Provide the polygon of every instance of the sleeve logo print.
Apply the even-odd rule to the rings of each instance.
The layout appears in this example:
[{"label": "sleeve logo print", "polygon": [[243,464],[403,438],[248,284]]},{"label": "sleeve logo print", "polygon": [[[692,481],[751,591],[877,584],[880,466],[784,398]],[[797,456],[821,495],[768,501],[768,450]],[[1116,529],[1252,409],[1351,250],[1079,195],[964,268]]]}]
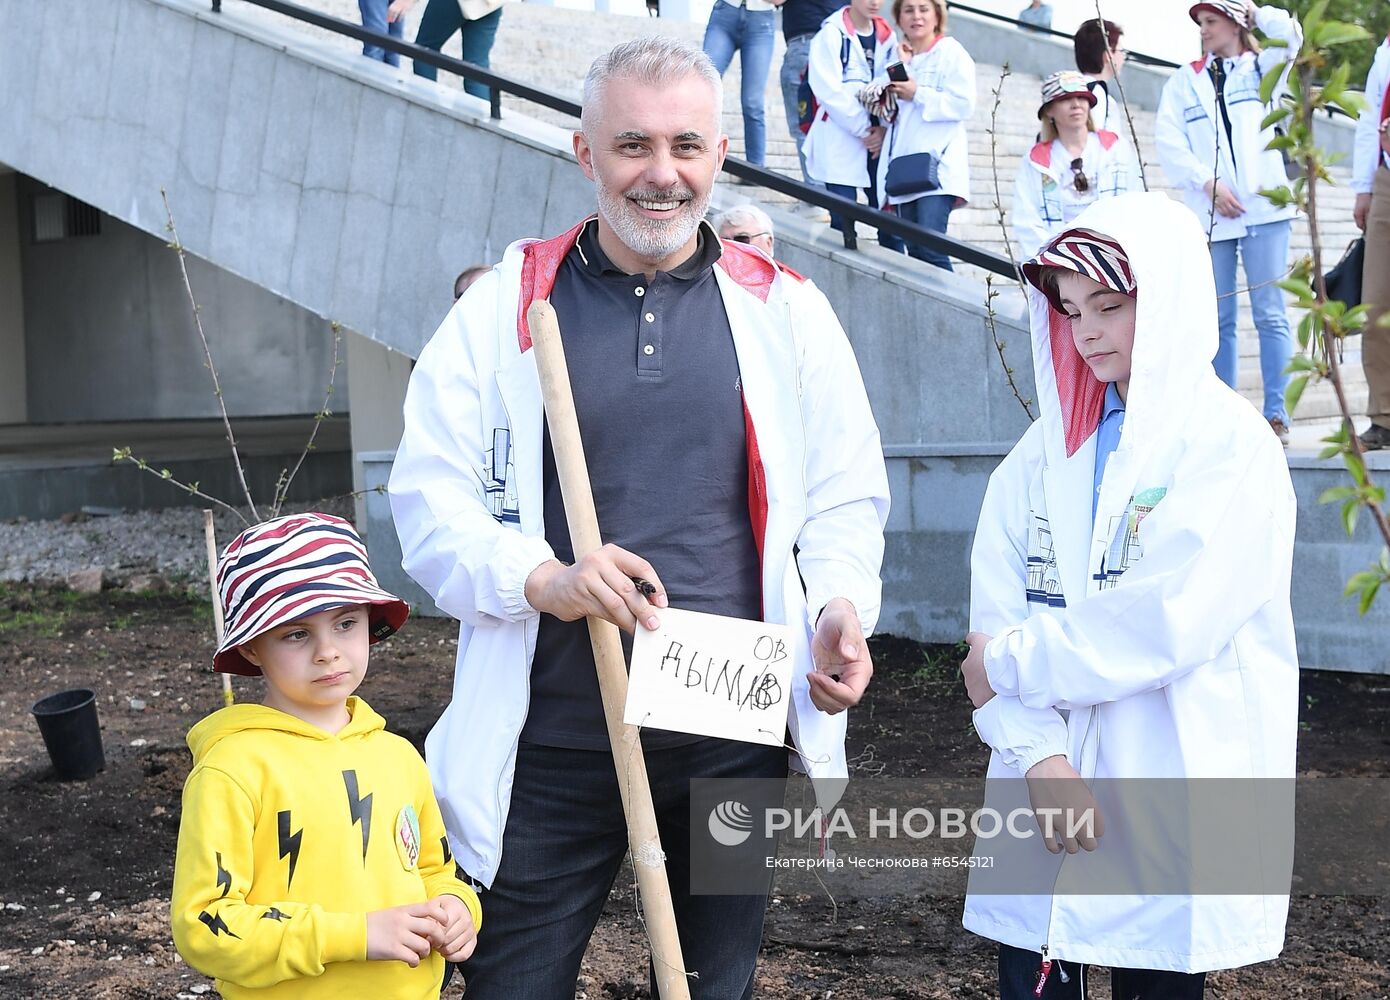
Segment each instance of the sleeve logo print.
[{"label": "sleeve logo print", "polygon": [[420,851],[420,830],[417,815],[413,805],[407,804],[400,811],[396,819],[394,838],[395,846],[403,868],[408,871],[417,868]]}]

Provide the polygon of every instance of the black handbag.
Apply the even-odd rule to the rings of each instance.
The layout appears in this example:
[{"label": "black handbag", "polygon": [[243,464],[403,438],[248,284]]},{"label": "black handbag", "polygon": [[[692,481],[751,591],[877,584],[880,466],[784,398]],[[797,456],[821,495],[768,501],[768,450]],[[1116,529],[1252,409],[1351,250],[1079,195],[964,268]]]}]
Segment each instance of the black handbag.
[{"label": "black handbag", "polygon": [[1358,237],[1350,243],[1340,261],[1323,276],[1328,299],[1344,302],[1350,308],[1362,303],[1362,280],[1364,263],[1365,237]]},{"label": "black handbag", "polygon": [[885,180],[885,193],[892,197],[909,197],[931,193],[940,188],[939,175],[940,158],[934,154],[923,152],[896,157],[890,161]]}]

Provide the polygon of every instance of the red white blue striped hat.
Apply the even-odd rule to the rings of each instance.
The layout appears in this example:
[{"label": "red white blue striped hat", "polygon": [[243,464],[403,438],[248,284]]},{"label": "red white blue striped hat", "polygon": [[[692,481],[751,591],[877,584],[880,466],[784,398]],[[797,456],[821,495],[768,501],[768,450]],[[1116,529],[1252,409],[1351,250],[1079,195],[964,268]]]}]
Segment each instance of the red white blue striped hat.
[{"label": "red white blue striped hat", "polygon": [[1119,243],[1108,237],[1087,229],[1072,229],[1064,232],[1048,244],[1031,260],[1022,265],[1022,269],[1025,279],[1048,297],[1054,309],[1063,313],[1061,304],[1041,279],[1043,271],[1048,268],[1058,268],[1076,272],[1116,291],[1131,295],[1135,294],[1136,283],[1129,260]]},{"label": "red white blue striped hat", "polygon": [[369,641],[374,643],[395,633],[407,619],[410,609],[403,601],[380,588],[368,564],[366,549],[352,525],[344,519],[321,513],[303,513],[273,519],[244,530],[227,547],[217,565],[216,582],[224,618],[224,636],[213,659],[215,671],[255,676],[262,670],[244,658],[237,648],[272,628],[328,610],[355,605],[369,605]]},{"label": "red white blue striped hat", "polygon": [[1189,16],[1196,23],[1198,11],[1207,10],[1228,18],[1243,28],[1250,29],[1251,25],[1246,5],[1242,0],[1204,0],[1193,5],[1189,10]]}]

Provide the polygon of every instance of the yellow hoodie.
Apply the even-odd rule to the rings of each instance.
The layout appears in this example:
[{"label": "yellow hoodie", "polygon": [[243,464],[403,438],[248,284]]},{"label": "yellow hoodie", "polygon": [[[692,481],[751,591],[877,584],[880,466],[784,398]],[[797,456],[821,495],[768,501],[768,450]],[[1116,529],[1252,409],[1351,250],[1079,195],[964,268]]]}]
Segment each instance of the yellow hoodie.
[{"label": "yellow hoodie", "polygon": [[477,926],[482,920],[477,894],[456,877],[442,821],[423,759],[407,741],[384,730],[384,720],[358,697],[348,698],[349,724],[335,736],[273,708],[250,704],[231,706],[202,719],[187,735],[195,764],[185,786],[171,909],[173,938],[180,953],[193,967],[215,978],[224,998],[389,997],[398,1000],[438,998],[445,960],[435,951],[414,970],[400,961],[366,961],[366,913],[450,894],[464,900]]}]

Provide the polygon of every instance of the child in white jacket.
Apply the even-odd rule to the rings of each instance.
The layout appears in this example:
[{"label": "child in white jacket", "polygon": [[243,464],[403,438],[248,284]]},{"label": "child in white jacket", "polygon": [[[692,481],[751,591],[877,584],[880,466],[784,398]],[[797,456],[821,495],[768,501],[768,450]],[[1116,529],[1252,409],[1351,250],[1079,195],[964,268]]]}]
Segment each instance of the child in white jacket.
[{"label": "child in white jacket", "polygon": [[[1162,194],[1130,194],[1093,205],[1027,265],[1036,385],[1041,414],[991,477],[973,546],[969,654],[962,667],[978,733],[991,748],[985,807],[1074,805],[1100,811],[1088,827],[1040,826],[1031,838],[977,839],[975,853],[1008,863],[972,870],[963,925],[1000,943],[1000,996],[1082,997],[1087,964],[1113,969],[1113,995],[1131,1000],[1201,1000],[1205,972],[1273,959],[1282,949],[1292,863],[1290,824],[1262,821],[1291,809],[1295,756],[1298,672],[1290,600],[1295,501],[1284,453],[1258,414],[1216,377],[1206,359],[1216,338],[1215,294],[1199,223]],[[1220,886],[1198,874],[1211,851],[1237,860]],[[1238,809],[1235,822],[1198,803],[1200,785]],[[1246,795],[1270,811],[1243,808]]]},{"label": "child in white jacket", "polygon": [[[1275,126],[1262,127],[1265,116],[1278,104],[1282,80],[1269,105],[1259,100],[1262,75],[1297,53],[1302,41],[1301,27],[1291,13],[1272,5],[1258,6],[1251,0],[1211,0],[1193,5],[1188,13],[1200,29],[1205,57],[1175,71],[1163,88],[1154,131],[1161,167],[1207,233],[1218,293],[1219,344],[1213,361],[1219,376],[1233,388],[1238,383],[1237,292],[1237,254],[1243,263],[1254,320],[1259,333],[1264,415],[1285,446],[1288,442],[1288,418],[1284,397],[1293,345],[1282,292],[1275,283],[1288,270],[1292,206],[1279,207],[1257,192],[1289,184],[1281,152],[1266,148],[1275,137]],[[1250,31],[1254,27],[1285,45],[1262,52]]]},{"label": "child in white jacket", "polygon": [[[870,205],[879,206],[876,177],[886,127],[871,116],[860,100],[860,92],[873,81],[877,71],[896,59],[897,40],[891,27],[879,14],[883,0],[851,0],[850,4],[826,18],[811,44],[806,75],[818,106],[803,145],[809,177],[825,185],[830,192],[855,202],[859,188],[865,191]],[[900,252],[905,248],[902,239],[880,232],[879,245]],[[831,227],[842,231],[846,221],[832,210]]]}]

